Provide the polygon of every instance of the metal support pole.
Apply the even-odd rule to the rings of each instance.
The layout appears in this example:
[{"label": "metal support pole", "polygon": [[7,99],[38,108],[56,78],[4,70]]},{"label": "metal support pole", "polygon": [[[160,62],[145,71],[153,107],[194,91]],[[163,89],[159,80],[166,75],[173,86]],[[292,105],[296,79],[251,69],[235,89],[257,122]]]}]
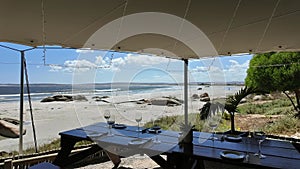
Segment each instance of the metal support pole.
[{"label": "metal support pole", "polygon": [[19,154],[23,154],[23,110],[24,96],[23,98],[24,94],[24,58],[25,56],[24,51],[21,51],[21,70],[20,74],[21,72],[20,79],[20,119],[19,132],[20,130],[19,139]]},{"label": "metal support pole", "polygon": [[186,59],[184,59],[184,112],[185,124],[187,127],[188,123],[188,60]]}]

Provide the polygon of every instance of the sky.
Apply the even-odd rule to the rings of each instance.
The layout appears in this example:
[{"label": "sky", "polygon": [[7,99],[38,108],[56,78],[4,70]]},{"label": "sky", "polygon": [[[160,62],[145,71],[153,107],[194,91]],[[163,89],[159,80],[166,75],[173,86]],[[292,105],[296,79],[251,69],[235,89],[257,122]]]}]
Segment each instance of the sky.
[{"label": "sky", "polygon": [[[183,61],[169,58],[145,55],[134,53],[123,53],[103,51],[98,51],[74,49],[44,49],[35,49],[30,51],[25,52],[29,81],[31,84],[36,83],[57,83],[61,84],[84,83],[100,83],[123,82],[144,82],[149,83],[153,82],[172,83],[182,83],[183,79]],[[252,55],[246,54],[241,54],[230,56],[214,57],[189,60],[189,82],[230,82],[234,81],[243,82],[246,76],[246,72]],[[20,80],[20,52],[0,47],[0,84],[4,84],[13,83],[18,84]],[[0,44],[21,50],[31,48],[26,46],[8,43],[0,43]]]}]

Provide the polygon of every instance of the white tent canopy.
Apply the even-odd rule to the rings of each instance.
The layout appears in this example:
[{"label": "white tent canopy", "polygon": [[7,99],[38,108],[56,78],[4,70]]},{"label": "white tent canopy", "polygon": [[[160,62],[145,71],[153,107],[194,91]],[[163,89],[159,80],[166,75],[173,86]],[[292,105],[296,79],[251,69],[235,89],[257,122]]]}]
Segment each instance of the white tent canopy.
[{"label": "white tent canopy", "polygon": [[[185,90],[184,96],[185,102],[185,121],[187,125],[187,101],[188,97],[187,82],[187,72],[188,59],[242,53],[257,53],[273,51],[300,51],[300,0],[294,0],[84,0],[32,0],[28,1],[16,0],[2,0],[0,8],[0,41],[17,43],[30,46],[59,45],[64,47],[81,48],[135,52],[167,56],[185,60],[184,72]],[[20,119],[22,123],[23,116],[23,65],[21,64]],[[20,153],[22,153],[22,135],[20,135]],[[24,57],[24,51],[21,52],[22,64]],[[23,131],[22,124],[19,131]],[[167,54],[161,51],[167,51]]]},{"label": "white tent canopy", "polygon": [[[224,1],[216,0],[153,0],[149,1],[143,0],[91,0],[81,1],[77,0],[73,1],[61,0],[33,0],[29,1],[7,0],[3,0],[0,7],[0,41],[12,42],[31,46],[50,45],[60,45],[66,47],[82,48],[80,47],[126,51],[135,51],[157,54],[155,51],[144,51],[145,48],[160,48],[168,51],[176,49],[173,53],[184,58],[197,58],[205,56],[224,55],[239,53],[255,53],[273,51],[295,51],[300,49],[300,0],[228,0]],[[100,42],[87,42],[91,35],[104,26],[113,21],[119,18],[147,12],[167,14],[186,20],[174,26],[172,20],[164,25],[171,25],[177,32],[180,37],[185,37],[186,25],[190,23],[204,33],[211,43],[216,52],[201,50],[201,53],[195,52],[188,47],[186,43],[179,39],[166,35],[159,36],[157,33],[149,34],[140,34],[124,39],[116,40],[114,46],[108,46]],[[126,28],[126,24],[130,24],[130,20],[124,18],[116,29],[120,29],[121,35]],[[146,24],[141,21],[134,22],[134,27],[142,27]],[[189,40],[200,49],[207,47],[202,44],[198,44],[190,38]],[[146,21],[152,25],[163,25],[153,20]],[[117,31],[111,30],[115,36],[119,35]],[[102,42],[107,39],[101,39]],[[176,42],[176,48],[173,47]]]}]

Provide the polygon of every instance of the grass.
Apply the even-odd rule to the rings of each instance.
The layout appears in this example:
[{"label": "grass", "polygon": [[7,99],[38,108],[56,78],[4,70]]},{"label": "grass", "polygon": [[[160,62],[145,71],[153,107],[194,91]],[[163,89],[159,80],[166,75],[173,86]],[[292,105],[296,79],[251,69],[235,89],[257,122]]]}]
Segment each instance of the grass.
[{"label": "grass", "polygon": [[[180,131],[180,127],[184,124],[184,115],[178,115],[176,116],[165,116],[158,119],[154,121],[154,125],[157,125],[161,127],[162,129],[167,130]],[[212,132],[208,125],[206,120],[200,120],[200,114],[198,113],[190,113],[188,119],[189,123],[195,125],[195,130],[200,131]],[[224,118],[223,117],[215,131],[226,131],[230,129],[230,121],[229,121]],[[153,121],[152,121],[145,124],[144,127],[149,128],[151,128],[153,125]]]},{"label": "grass", "polygon": [[[59,150],[60,148],[60,139],[56,139],[51,142],[47,144],[40,145],[38,148],[38,152],[47,152],[55,150]],[[33,147],[31,147],[24,150],[23,151],[23,155],[34,154],[35,152],[35,148]],[[4,158],[7,157],[15,156],[19,155],[18,151],[13,151],[7,154],[4,154],[1,156],[0,157]],[[79,147],[84,145],[88,145],[92,143],[93,142],[87,141],[82,141],[75,144],[75,147]]]},{"label": "grass", "polygon": [[[271,122],[263,121],[264,124],[257,130],[261,130],[269,134],[278,135],[289,135],[297,133],[295,132],[300,132],[300,119],[294,118],[295,113],[290,101],[286,97],[281,97],[274,100],[269,100],[262,102],[252,102],[245,104],[239,105],[238,109],[239,113],[243,115],[250,114],[256,114],[265,115],[266,117],[270,117],[273,115],[281,115],[283,116],[278,118],[278,119]],[[171,130],[180,131],[180,126],[184,121],[184,115],[178,116],[166,116],[156,120],[155,124],[159,125],[162,129],[166,129]],[[199,131],[210,132],[211,131],[207,124],[204,120],[200,120],[200,113],[194,113],[189,115],[189,122],[195,125],[195,129]],[[230,119],[228,114],[224,112],[223,118],[220,122],[216,131],[222,132],[230,130]],[[154,122],[149,122],[145,124],[145,127],[152,127]],[[239,130],[238,126],[235,130]]]},{"label": "grass", "polygon": [[242,114],[254,114],[273,115],[287,115],[292,114],[294,110],[292,106],[290,101],[286,98],[282,98],[274,100],[273,100],[261,103],[255,103],[251,102],[246,104],[239,105],[238,108],[238,112]]},{"label": "grass", "polygon": [[278,120],[273,123],[267,124],[262,128],[263,131],[269,134],[284,135],[290,135],[300,131],[300,119],[298,119],[291,115],[287,115],[282,117]]}]

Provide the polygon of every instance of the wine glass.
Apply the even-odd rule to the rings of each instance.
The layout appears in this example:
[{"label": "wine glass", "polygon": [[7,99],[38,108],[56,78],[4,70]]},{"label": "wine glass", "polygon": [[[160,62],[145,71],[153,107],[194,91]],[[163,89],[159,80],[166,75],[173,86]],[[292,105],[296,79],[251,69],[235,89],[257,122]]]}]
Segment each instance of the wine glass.
[{"label": "wine glass", "polygon": [[245,162],[248,162],[249,160],[249,156],[250,158],[249,152],[250,148],[249,148],[251,140],[251,133],[252,132],[248,131],[246,137],[244,139],[244,143],[246,147],[246,148]]},{"label": "wine glass", "polygon": [[266,136],[264,132],[255,132],[254,131],[253,136],[258,142],[259,149],[257,153],[256,153],[253,155],[260,157],[258,158],[262,159],[267,157],[261,153],[261,144],[266,138]]},{"label": "wine glass", "polygon": [[138,136],[139,138],[139,132],[141,132],[140,127],[140,123],[142,120],[142,113],[141,112],[137,112],[135,115],[135,119],[138,124],[138,130],[137,128]]},{"label": "wine glass", "polygon": [[[104,117],[106,120],[108,124],[108,122],[109,118],[110,120],[111,115],[109,110],[105,110],[104,113]],[[109,127],[109,126],[110,125],[106,126]]]},{"label": "wine glass", "polygon": [[158,144],[162,142],[158,139],[158,134],[160,129],[162,129],[160,127],[156,125],[157,126],[153,126],[152,129],[155,130],[156,137],[154,141],[153,142],[153,143]]},{"label": "wine glass", "polygon": [[113,136],[114,134],[112,132],[112,126],[115,122],[115,116],[113,115],[111,115],[107,122],[109,126],[109,132],[108,136]]},{"label": "wine glass", "polygon": [[217,136],[216,138],[215,135],[216,134],[215,130],[218,125],[218,121],[212,120],[210,122],[209,120],[209,125],[212,129],[213,133],[211,137],[209,138],[214,141],[214,140],[218,140]]}]

